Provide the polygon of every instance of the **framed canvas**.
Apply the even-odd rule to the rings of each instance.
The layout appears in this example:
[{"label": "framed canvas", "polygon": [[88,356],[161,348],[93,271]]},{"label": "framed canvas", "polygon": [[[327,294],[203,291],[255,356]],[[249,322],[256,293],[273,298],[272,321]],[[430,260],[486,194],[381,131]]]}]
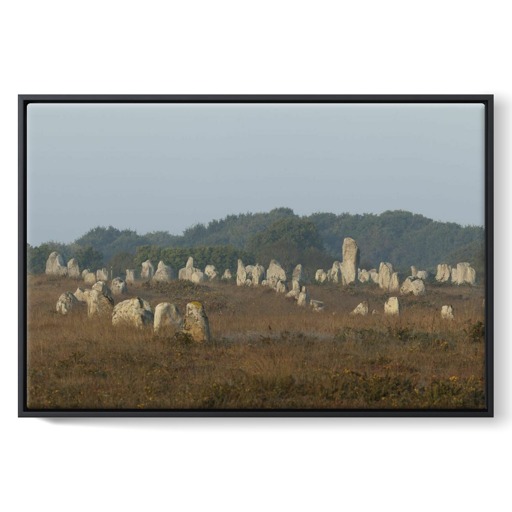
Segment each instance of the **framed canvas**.
[{"label": "framed canvas", "polygon": [[348,96],[342,95],[137,96],[19,95],[19,416],[493,416],[493,95]]}]

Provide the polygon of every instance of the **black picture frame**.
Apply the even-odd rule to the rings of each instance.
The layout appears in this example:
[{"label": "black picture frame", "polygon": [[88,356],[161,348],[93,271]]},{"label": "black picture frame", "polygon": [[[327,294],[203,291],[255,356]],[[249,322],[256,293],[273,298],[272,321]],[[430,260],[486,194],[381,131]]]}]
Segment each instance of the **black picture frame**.
[{"label": "black picture frame", "polygon": [[[19,244],[18,249],[19,276],[18,281],[19,302],[18,307],[18,417],[25,417],[494,417],[493,363],[494,355],[493,332],[493,231],[493,95],[479,95],[18,95],[18,194],[19,198],[18,221]],[[338,409],[271,409],[223,409],[219,410],[205,409],[198,410],[186,409],[173,410],[147,409],[98,410],[92,409],[69,410],[65,409],[28,409],[27,404],[27,197],[27,106],[33,103],[233,103],[403,103],[479,103],[485,106],[485,265],[486,273],[485,296],[485,379],[486,407],[480,410],[448,409]]]}]

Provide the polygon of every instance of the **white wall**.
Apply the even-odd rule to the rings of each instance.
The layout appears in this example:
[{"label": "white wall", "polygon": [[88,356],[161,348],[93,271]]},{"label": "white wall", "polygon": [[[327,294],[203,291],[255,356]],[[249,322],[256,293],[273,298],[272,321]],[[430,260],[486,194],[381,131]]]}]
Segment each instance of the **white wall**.
[{"label": "white wall", "polygon": [[[16,243],[17,93],[495,93],[496,269],[506,273],[512,259],[509,231],[511,222],[510,129],[512,90],[509,49],[511,39],[506,2],[389,1],[385,2],[276,1],[110,2],[92,0],[84,4],[48,0],[3,3],[0,16],[0,130],[2,228],[12,247]],[[14,273],[3,278],[2,309],[6,332],[1,341],[1,453],[2,488],[0,504],[4,510],[211,510],[444,510],[504,510],[510,501],[511,407],[510,303],[503,284],[496,282],[496,419],[255,419],[61,420],[17,419],[17,330],[13,299],[17,285]],[[13,266],[15,257],[3,249],[2,268]]]}]

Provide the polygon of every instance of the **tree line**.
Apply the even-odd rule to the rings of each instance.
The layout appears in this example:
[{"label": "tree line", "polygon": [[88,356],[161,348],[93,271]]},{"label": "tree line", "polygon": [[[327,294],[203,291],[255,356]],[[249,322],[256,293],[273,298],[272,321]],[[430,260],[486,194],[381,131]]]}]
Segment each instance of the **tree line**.
[{"label": "tree line", "polygon": [[60,252],[66,260],[75,257],[82,268],[96,269],[105,266],[113,269],[114,274],[123,275],[126,268],[139,268],[142,261],[149,259],[156,265],[160,259],[177,269],[184,266],[188,256],[192,256],[196,267],[203,268],[207,264],[213,264],[221,274],[226,267],[236,271],[237,258],[241,258],[245,264],[260,263],[266,267],[272,258],[277,259],[289,271],[296,263],[302,263],[310,273],[319,268],[328,269],[334,260],[341,260],[342,239],[349,236],[356,240],[361,252],[361,268],[376,268],[380,261],[390,261],[397,270],[407,274],[410,264],[433,272],[438,263],[445,262],[450,264],[468,260],[481,276],[484,270],[484,228],[476,226],[463,226],[453,223],[437,222],[420,215],[404,211],[388,211],[379,215],[373,214],[355,215],[349,214],[317,213],[307,216],[298,216],[290,208],[278,208],[265,213],[244,213],[193,226],[176,236],[162,230],[141,235],[132,230],[120,230],[111,226],[94,228],[70,244],[48,242],[36,247],[27,246],[27,266],[30,273],[44,273],[46,259],[53,250]]}]

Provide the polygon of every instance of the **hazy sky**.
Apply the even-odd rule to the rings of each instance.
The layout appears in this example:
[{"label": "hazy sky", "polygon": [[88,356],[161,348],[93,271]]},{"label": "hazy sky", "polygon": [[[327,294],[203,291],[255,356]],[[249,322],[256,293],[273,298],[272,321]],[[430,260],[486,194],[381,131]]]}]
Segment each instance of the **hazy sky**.
[{"label": "hazy sky", "polygon": [[70,242],[97,225],[134,229],[140,233],[163,230],[178,234],[195,223],[218,219],[230,214],[267,211],[280,206],[289,207],[302,216],[316,212],[380,213],[386,210],[404,209],[438,220],[477,225],[484,225],[484,106],[476,104],[394,104],[230,104],[128,104],[124,105],[32,104],[28,108],[28,242],[34,245],[50,240]]}]

